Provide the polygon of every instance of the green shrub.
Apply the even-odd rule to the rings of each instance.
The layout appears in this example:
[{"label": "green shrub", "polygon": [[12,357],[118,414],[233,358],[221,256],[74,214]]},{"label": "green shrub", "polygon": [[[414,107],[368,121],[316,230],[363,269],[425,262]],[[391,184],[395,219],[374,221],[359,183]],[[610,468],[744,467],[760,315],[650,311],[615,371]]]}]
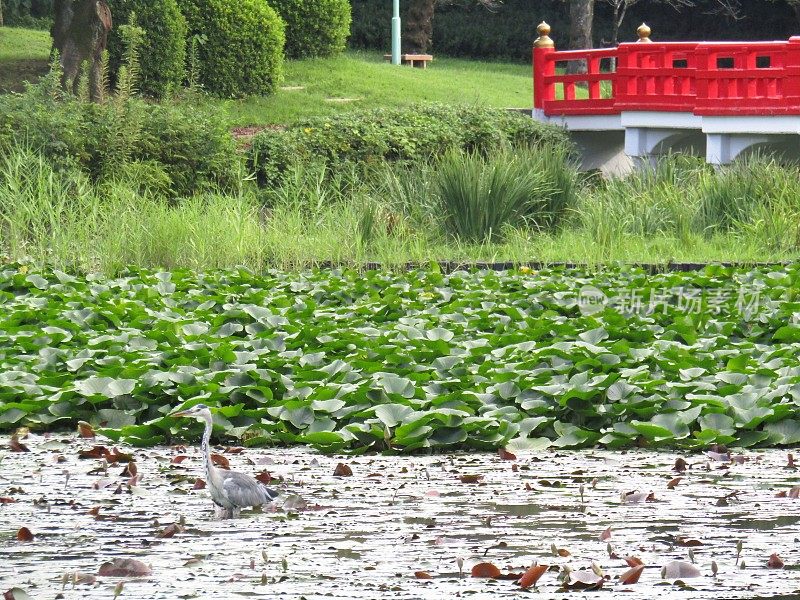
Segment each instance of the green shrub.
[{"label": "green shrub", "polygon": [[136,14],[136,25],[144,29],[145,35],[142,46],[139,50],[140,73],[138,85],[141,92],[147,95],[161,98],[181,85],[185,75],[187,24],[175,0],[108,0],[113,16],[115,26],[109,34],[108,45],[111,73],[114,78],[124,58],[125,46],[119,25],[129,21],[132,13]]},{"label": "green shrub", "polygon": [[54,71],[22,95],[0,95],[0,149],[21,143],[41,153],[61,169],[76,167],[97,181],[119,178],[130,168],[146,171],[156,180],[167,180],[170,195],[183,196],[202,189],[234,186],[238,174],[239,162],[234,143],[222,115],[218,112],[185,104],[153,104],[134,98],[115,97],[102,104],[91,103],[60,93],[58,72]]},{"label": "green shrub", "polygon": [[286,23],[286,55],[291,58],[324,57],[340,53],[345,49],[352,18],[350,0],[270,0],[270,5],[274,7]]},{"label": "green shrub", "polygon": [[290,167],[299,162],[320,162],[330,165],[346,162],[357,163],[366,166],[382,164],[386,162],[425,162],[451,148],[483,152],[502,143],[517,145],[546,141],[572,148],[567,135],[562,130],[541,124],[522,114],[504,110],[469,107],[455,107],[433,104],[391,109],[378,109],[310,119],[293,124],[286,131],[265,131],[254,138],[250,154],[251,164],[262,184],[274,185]]},{"label": "green shrub", "polygon": [[192,74],[208,92],[221,97],[241,97],[249,95],[267,95],[275,91],[283,75],[283,60],[285,40],[285,25],[277,13],[263,0],[178,0],[188,22],[191,41],[199,62],[197,66],[198,72]]}]

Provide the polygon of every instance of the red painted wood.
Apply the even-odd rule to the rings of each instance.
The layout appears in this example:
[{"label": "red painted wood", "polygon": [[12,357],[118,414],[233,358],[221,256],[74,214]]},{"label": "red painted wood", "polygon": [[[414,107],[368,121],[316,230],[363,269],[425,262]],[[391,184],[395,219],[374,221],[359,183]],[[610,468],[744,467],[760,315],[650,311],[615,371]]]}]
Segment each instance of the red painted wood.
[{"label": "red painted wood", "polygon": [[[534,106],[548,115],[599,115],[616,114],[622,111],[644,111],[689,112],[699,115],[759,115],[800,114],[800,35],[785,42],[736,42],[622,43],[617,48],[570,51],[557,51],[552,48],[534,49]],[[563,67],[567,61],[584,60],[588,73],[579,75],[565,75]],[[611,71],[609,58],[616,60],[616,69]]]}]

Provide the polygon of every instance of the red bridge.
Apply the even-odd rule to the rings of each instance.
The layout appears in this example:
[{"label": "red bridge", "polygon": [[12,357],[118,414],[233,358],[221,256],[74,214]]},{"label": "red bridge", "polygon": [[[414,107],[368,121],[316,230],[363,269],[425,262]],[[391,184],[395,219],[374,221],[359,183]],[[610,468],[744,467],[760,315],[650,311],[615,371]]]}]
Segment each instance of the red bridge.
[{"label": "red bridge", "polygon": [[[564,125],[572,132],[584,154],[584,167],[611,171],[625,169],[624,156],[637,160],[651,160],[660,154],[679,151],[705,154],[708,163],[727,164],[744,152],[767,146],[774,150],[797,156],[800,150],[800,36],[784,42],[651,42],[649,28],[643,24],[638,30],[639,42],[619,44],[616,48],[569,51],[557,51],[550,36],[550,27],[542,22],[533,52],[534,78],[534,119]],[[573,74],[568,64],[579,62],[582,73]]]}]

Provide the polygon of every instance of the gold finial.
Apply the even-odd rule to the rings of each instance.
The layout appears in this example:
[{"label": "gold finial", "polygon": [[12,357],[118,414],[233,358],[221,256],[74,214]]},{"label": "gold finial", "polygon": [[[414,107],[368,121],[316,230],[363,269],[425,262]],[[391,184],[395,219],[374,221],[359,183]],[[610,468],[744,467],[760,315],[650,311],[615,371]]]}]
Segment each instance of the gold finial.
[{"label": "gold finial", "polygon": [[538,48],[554,48],[555,46],[554,42],[549,36],[551,29],[550,25],[543,21],[543,22],[538,25],[537,30],[539,37],[534,41],[534,46]]},{"label": "gold finial", "polygon": [[651,28],[644,23],[641,24],[637,30],[637,35],[638,33],[639,38],[638,42],[645,43],[649,43],[653,41],[650,38],[651,32]]}]

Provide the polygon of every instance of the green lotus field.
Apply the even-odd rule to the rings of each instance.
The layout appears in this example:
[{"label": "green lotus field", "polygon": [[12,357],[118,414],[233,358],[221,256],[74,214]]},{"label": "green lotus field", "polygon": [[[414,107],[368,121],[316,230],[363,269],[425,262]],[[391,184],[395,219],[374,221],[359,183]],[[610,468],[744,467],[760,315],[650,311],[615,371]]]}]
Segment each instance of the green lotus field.
[{"label": "green lotus field", "polygon": [[406,272],[331,270],[254,274],[244,269],[203,273],[132,271],[116,278],[29,269],[25,264],[0,267],[0,429],[59,430],[87,420],[107,436],[138,445],[170,443],[178,433],[178,422],[166,415],[175,408],[201,402],[216,408],[218,436],[249,445],[307,443],[323,451],[413,451],[443,448],[507,449],[649,446],[689,447],[786,445],[800,443],[800,265],[748,269],[710,266],[699,272],[654,274],[632,268],[443,272],[436,267]]}]

